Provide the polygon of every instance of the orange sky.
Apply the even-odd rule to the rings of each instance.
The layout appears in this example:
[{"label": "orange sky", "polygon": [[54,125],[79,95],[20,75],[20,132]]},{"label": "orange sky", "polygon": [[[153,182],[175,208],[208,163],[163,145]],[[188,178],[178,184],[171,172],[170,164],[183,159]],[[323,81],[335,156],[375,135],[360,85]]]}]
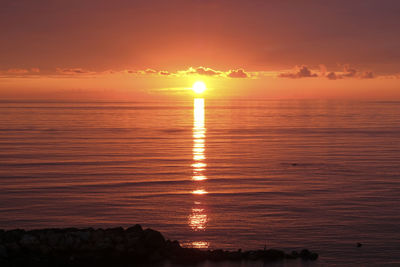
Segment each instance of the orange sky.
[{"label": "orange sky", "polygon": [[398,32],[400,25],[400,2],[392,0],[339,1],[217,1],[206,0],[182,1],[55,1],[45,0],[31,1],[25,0],[19,1],[5,0],[0,3],[0,22],[2,26],[2,41],[0,45],[0,97],[12,99],[93,99],[134,100],[164,98],[178,99],[192,96],[188,89],[196,79],[205,81],[209,89],[206,95],[211,98],[365,98],[386,99],[400,99],[400,36]]}]

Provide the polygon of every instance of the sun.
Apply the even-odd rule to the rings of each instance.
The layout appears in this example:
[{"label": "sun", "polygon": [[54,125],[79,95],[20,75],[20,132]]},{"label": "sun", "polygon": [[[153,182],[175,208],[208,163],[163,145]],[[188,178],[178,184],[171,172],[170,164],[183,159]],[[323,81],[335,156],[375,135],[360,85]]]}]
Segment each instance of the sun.
[{"label": "sun", "polygon": [[206,89],[206,87],[205,83],[201,81],[198,81],[194,83],[192,89],[195,93],[199,94],[203,93]]}]

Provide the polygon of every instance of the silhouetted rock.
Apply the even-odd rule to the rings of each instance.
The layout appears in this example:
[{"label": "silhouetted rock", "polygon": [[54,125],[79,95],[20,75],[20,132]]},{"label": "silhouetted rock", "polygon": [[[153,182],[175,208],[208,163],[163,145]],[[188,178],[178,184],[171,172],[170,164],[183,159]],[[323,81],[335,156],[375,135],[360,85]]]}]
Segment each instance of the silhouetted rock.
[{"label": "silhouetted rock", "polygon": [[26,231],[19,229],[7,231],[0,231],[0,266],[126,266],[139,264],[152,264],[166,260],[184,265],[195,264],[206,260],[215,261],[233,261],[250,260],[277,261],[285,259],[294,259],[300,257],[305,260],[314,260],[318,258],[318,254],[305,250],[288,254],[276,249],[246,251],[244,252],[240,249],[236,251],[225,251],[220,249],[207,251],[198,249],[181,247],[178,241],[166,240],[160,232],[150,229],[143,230],[141,226],[137,224],[125,230],[121,227],[102,229],[84,228],[86,229],[68,228],[59,229],[57,228]]},{"label": "silhouetted rock", "polygon": [[209,256],[208,259],[215,261],[221,261],[225,259],[226,257],[226,252],[221,249],[216,249],[218,250],[214,250],[209,252]]},{"label": "silhouetted rock", "polygon": [[21,250],[21,248],[17,242],[12,242],[8,243],[5,243],[4,246],[5,246],[7,251],[9,255],[9,256],[16,255],[20,254]]},{"label": "silhouetted rock", "polygon": [[21,229],[17,229],[13,230],[5,231],[2,236],[3,236],[3,242],[18,242],[21,238],[25,231]]},{"label": "silhouetted rock", "polygon": [[157,231],[150,229],[145,229],[143,233],[144,237],[143,241],[145,246],[147,247],[154,248],[160,248],[164,246],[165,244],[165,240],[161,233]]},{"label": "silhouetted rock", "polygon": [[305,249],[303,249],[300,253],[300,257],[304,260],[316,260],[318,258],[318,254],[316,253],[310,252],[309,250]]},{"label": "silhouetted rock", "polygon": [[237,250],[239,251],[228,252],[227,257],[228,260],[234,261],[238,261],[242,260],[242,255],[241,251]]},{"label": "silhouetted rock", "polygon": [[270,249],[262,252],[262,257],[264,260],[273,261],[282,260],[284,259],[286,254],[282,251],[274,249]]},{"label": "silhouetted rock", "polygon": [[300,258],[298,257],[300,256],[299,253],[296,251],[292,251],[291,254],[287,255],[287,258],[294,259]]},{"label": "silhouetted rock", "polygon": [[126,232],[130,234],[138,235],[142,233],[143,231],[142,227],[140,226],[142,225],[137,224],[133,226],[126,229]]},{"label": "silhouetted rock", "polygon": [[5,246],[1,245],[0,246],[0,258],[7,258],[8,256],[7,251]]},{"label": "silhouetted rock", "polygon": [[310,258],[308,259],[313,261],[318,259],[319,255],[317,253],[313,252],[312,252],[309,257]]},{"label": "silhouetted rock", "polygon": [[33,235],[26,233],[21,238],[19,242],[20,246],[23,248],[31,250],[36,250],[34,249],[39,247],[40,243],[37,237]]}]

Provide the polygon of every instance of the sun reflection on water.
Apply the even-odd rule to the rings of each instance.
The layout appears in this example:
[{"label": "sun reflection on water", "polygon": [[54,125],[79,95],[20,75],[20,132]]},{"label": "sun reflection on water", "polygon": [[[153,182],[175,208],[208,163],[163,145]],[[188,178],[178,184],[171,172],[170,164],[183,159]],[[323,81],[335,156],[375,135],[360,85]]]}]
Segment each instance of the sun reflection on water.
[{"label": "sun reflection on water", "polygon": [[192,210],[192,212],[189,217],[189,221],[191,228],[195,231],[205,230],[206,225],[208,220],[207,214],[206,214],[204,209],[203,208],[199,208],[193,207]]},{"label": "sun reflection on water", "polygon": [[209,248],[209,244],[210,246],[209,242],[203,241],[194,241],[196,242],[192,242],[191,245],[194,248]]},{"label": "sun reflection on water", "polygon": [[[206,180],[208,178],[201,172],[205,171],[206,164],[203,162],[206,160],[205,151],[205,142],[206,132],[205,123],[204,98],[195,98],[194,101],[194,115],[193,138],[193,147],[192,151],[193,155],[193,162],[192,166],[193,168],[193,175],[192,179],[196,181]],[[198,177],[202,177],[202,179],[198,179]]]},{"label": "sun reflection on water", "polygon": [[209,193],[203,189],[198,189],[191,192],[196,195],[201,195]]},{"label": "sun reflection on water", "polygon": [[[196,98],[194,101],[194,113],[193,136],[193,146],[192,150],[193,158],[193,162],[192,166],[193,172],[192,179],[195,183],[195,188],[191,193],[196,197],[190,214],[188,217],[188,223],[192,230],[196,232],[201,231],[205,231],[209,218],[206,209],[201,200],[208,193],[204,188],[204,183],[207,178],[204,173],[206,169],[207,164],[205,163],[206,157],[205,153],[206,149],[205,142],[206,134],[205,121],[204,98]],[[205,241],[197,241],[190,242],[189,246],[196,248],[209,248],[209,242]]]}]

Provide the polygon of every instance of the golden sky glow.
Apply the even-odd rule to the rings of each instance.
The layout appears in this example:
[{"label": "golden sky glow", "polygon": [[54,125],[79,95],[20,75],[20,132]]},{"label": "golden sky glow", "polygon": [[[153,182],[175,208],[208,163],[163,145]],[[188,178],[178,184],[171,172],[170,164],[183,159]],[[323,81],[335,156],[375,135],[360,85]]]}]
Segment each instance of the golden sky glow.
[{"label": "golden sky glow", "polygon": [[204,94],[208,98],[259,99],[282,98],[360,98],[400,99],[400,38],[398,34],[400,5],[399,1],[389,1],[383,5],[379,0],[347,2],[340,0],[322,4],[321,1],[294,1],[289,4],[284,1],[186,1],[179,0],[163,1],[97,1],[95,6],[92,1],[71,2],[43,0],[44,1],[6,1],[0,5],[0,22],[3,26],[0,47],[0,97],[10,99],[43,99],[118,100],[179,99],[192,97],[193,93],[187,90],[197,81],[202,81],[208,86]]}]

